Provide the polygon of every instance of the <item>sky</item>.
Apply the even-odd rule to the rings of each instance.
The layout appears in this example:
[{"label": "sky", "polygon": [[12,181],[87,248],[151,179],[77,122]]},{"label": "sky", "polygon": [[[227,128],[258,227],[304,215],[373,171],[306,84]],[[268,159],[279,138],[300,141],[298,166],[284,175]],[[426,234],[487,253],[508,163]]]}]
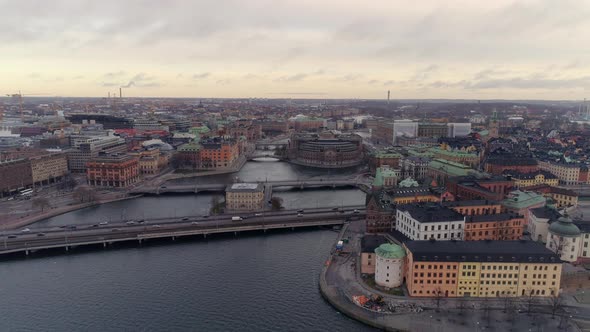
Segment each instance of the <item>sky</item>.
[{"label": "sky", "polygon": [[392,99],[412,98],[489,99],[554,99],[577,100],[590,96],[590,1],[559,0],[521,1],[484,1],[304,0],[141,0],[54,0],[48,1],[0,0],[0,92],[65,96],[106,96],[123,88],[123,95],[130,97],[182,97],[337,98],[384,99],[390,90]]}]

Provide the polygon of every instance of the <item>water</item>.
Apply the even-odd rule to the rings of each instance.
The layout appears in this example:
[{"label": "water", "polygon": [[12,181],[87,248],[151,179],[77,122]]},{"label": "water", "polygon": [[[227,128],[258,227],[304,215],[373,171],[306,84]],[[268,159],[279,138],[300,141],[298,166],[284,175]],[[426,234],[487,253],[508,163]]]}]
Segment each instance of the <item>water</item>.
[{"label": "water", "polygon": [[371,329],[338,313],[321,298],[318,289],[319,272],[336,237],[334,231],[306,231],[219,239],[207,241],[202,240],[158,246],[92,252],[5,262],[0,262],[0,313],[0,331],[158,331],[162,330],[191,331],[370,331]]},{"label": "water", "polygon": [[[223,201],[222,195],[201,193],[197,195],[176,195],[148,196],[135,199],[110,203],[75,211],[61,215],[33,224],[28,228],[37,228],[54,227],[72,224],[95,224],[102,221],[108,221],[112,222],[130,219],[163,218],[202,215],[209,214],[212,198],[217,195]],[[288,209],[301,209],[328,206],[364,205],[365,195],[360,189],[322,189],[290,190],[282,188],[273,191],[273,195],[283,198],[283,206]],[[310,169],[282,162],[248,162],[237,175],[241,180],[248,181],[282,180],[296,180],[300,178],[324,178],[332,176],[354,175],[355,169],[349,169],[336,173],[325,170]],[[174,180],[177,183],[232,183],[232,174]]]}]

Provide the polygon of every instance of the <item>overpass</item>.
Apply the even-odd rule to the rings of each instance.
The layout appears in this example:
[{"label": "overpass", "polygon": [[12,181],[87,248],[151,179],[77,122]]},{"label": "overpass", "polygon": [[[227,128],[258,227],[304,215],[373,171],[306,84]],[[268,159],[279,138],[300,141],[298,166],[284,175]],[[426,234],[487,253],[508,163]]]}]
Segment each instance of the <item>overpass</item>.
[{"label": "overpass", "polygon": [[28,255],[32,252],[49,249],[61,249],[65,252],[77,247],[90,246],[106,247],[114,243],[133,242],[140,244],[152,239],[169,239],[174,240],[181,237],[198,236],[206,237],[212,234],[232,233],[236,235],[241,232],[264,231],[283,229],[312,228],[317,227],[341,225],[351,220],[357,220],[365,217],[364,206],[357,209],[350,207],[342,208],[337,210],[326,208],[310,209],[302,213],[292,210],[287,210],[253,215],[242,221],[232,221],[231,215],[222,215],[214,217],[187,217],[170,219],[161,223],[162,219],[131,221],[126,223],[67,226],[55,229],[40,229],[35,232],[8,232],[2,235],[0,246],[0,255],[23,253]]},{"label": "overpass", "polygon": [[[263,184],[266,188],[289,187],[293,187],[303,189],[313,187],[327,187],[332,188],[352,186],[357,187],[364,191],[369,189],[369,183],[358,179],[358,177],[348,178],[328,178],[317,180],[313,179],[301,180],[268,181],[264,182],[257,182]],[[211,192],[218,192],[223,191],[230,184],[222,183],[216,184],[206,184],[174,185],[174,184],[158,186],[144,186],[133,189],[128,193],[132,194],[155,194],[157,195],[167,193],[188,193]]]}]

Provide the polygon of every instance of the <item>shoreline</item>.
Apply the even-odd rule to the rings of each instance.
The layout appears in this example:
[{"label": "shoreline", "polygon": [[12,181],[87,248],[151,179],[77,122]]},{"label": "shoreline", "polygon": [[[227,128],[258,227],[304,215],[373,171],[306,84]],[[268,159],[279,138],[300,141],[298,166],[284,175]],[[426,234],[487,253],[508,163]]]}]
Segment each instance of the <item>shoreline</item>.
[{"label": "shoreline", "polygon": [[132,195],[134,196],[117,197],[119,198],[101,200],[89,203],[82,203],[74,205],[70,205],[50,210],[46,212],[40,214],[29,216],[25,218],[17,219],[11,222],[0,224],[0,230],[12,230],[16,229],[33,224],[40,221],[71,212],[91,207],[114,202],[138,198],[144,195]]}]

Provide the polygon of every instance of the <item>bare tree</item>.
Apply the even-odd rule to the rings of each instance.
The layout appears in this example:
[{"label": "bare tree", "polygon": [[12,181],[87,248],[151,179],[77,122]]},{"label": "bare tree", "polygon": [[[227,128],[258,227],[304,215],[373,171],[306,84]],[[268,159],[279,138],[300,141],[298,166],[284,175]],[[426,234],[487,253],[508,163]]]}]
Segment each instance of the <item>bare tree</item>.
[{"label": "bare tree", "polygon": [[95,190],[89,187],[85,186],[81,186],[76,189],[73,194],[73,197],[81,203],[84,203],[93,202],[97,200],[97,196]]},{"label": "bare tree", "polygon": [[434,300],[436,307],[436,311],[438,312],[440,311],[440,307],[442,303],[444,295],[444,294],[441,288],[439,287],[437,287],[434,291]]},{"label": "bare tree", "polygon": [[563,299],[560,293],[558,291],[558,293],[552,296],[551,299],[551,306],[552,318],[554,319],[557,312],[558,311],[562,308],[563,308]]},{"label": "bare tree", "polygon": [[272,197],[271,200],[271,209],[274,211],[278,211],[284,208],[283,205],[283,199],[280,197]]},{"label": "bare tree", "polygon": [[216,196],[216,195],[211,198],[211,205],[210,212],[212,215],[219,214],[223,212],[223,204],[224,203],[220,202],[219,196]]},{"label": "bare tree", "polygon": [[41,209],[41,212],[44,212],[44,209],[47,208],[51,207],[51,206],[47,198],[41,197],[37,197],[39,198],[35,198],[32,202],[32,207]]},{"label": "bare tree", "polygon": [[[503,298],[503,301],[504,313],[510,312],[508,311],[511,310],[513,305],[513,300],[511,297],[507,296]],[[509,291],[508,292],[509,294]]]},{"label": "bare tree", "polygon": [[483,300],[482,307],[485,321],[489,324],[490,319],[490,315],[491,307],[488,297],[484,297]]},{"label": "bare tree", "polygon": [[461,299],[459,299],[457,304],[457,308],[459,311],[459,315],[463,315],[464,311],[465,311],[466,307],[465,301]]},{"label": "bare tree", "polygon": [[532,289],[528,289],[525,294],[527,294],[527,296],[525,300],[526,302],[527,310],[527,314],[529,314],[530,315],[532,311],[532,306],[535,304],[536,300],[536,299],[534,295],[534,290]]}]

